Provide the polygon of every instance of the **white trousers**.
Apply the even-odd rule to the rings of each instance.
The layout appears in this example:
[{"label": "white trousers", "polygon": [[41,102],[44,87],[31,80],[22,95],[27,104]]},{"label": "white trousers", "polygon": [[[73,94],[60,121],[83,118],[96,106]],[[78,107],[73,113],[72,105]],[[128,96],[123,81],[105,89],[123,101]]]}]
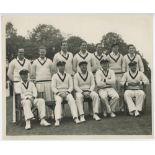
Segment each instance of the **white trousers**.
[{"label": "white trousers", "polygon": [[51,86],[51,81],[46,81],[48,82],[38,82],[37,81],[36,86],[38,93],[42,93],[43,97],[45,101],[54,101],[54,97]]},{"label": "white trousers", "polygon": [[[54,101],[54,95],[52,91],[51,85],[51,81],[47,81],[45,82],[38,82],[37,81],[36,86],[38,93],[39,97],[44,99],[46,103],[47,102],[51,102]],[[52,116],[53,112],[47,105],[46,107],[46,115],[48,119],[50,116]]]},{"label": "white trousers", "polygon": [[62,105],[61,104],[63,100],[66,100],[67,101],[71,111],[71,113],[73,117],[73,119],[76,117],[78,117],[77,107],[75,103],[75,101],[72,95],[70,94],[68,94],[66,98],[63,98],[58,95],[55,95],[55,101],[56,103],[55,108],[54,112],[55,110],[55,120],[61,119],[62,117]]},{"label": "white trousers", "polygon": [[[104,104],[108,113],[111,113],[112,111],[115,112],[116,110],[116,106],[118,105],[119,101],[119,96],[117,92],[116,92],[114,88],[107,88],[103,89],[100,89],[98,92],[100,97],[102,101],[102,104],[104,101]],[[109,100],[108,98],[110,98],[110,102]]]},{"label": "white trousers", "polygon": [[[25,119],[26,120],[32,119],[34,116],[31,109],[32,108],[32,104],[30,100],[25,100],[27,99],[21,101],[23,107]],[[33,102],[34,106],[36,106],[37,107],[40,119],[43,119],[45,116],[45,103],[44,99],[38,98],[39,99],[34,99],[34,104]]]},{"label": "white trousers", "polygon": [[[90,94],[90,96],[92,100],[92,105],[93,113],[96,114],[94,113],[99,113],[99,103],[100,103],[98,94],[94,91],[93,90]],[[80,115],[84,115],[84,104],[83,106],[84,102],[84,95],[83,97],[82,93],[77,92],[76,95],[76,102],[79,114]]]},{"label": "white trousers", "polygon": [[[125,101],[127,104],[129,111],[130,112],[135,110],[142,111],[142,108],[145,97],[145,94],[143,90],[126,90],[124,94],[124,97]],[[133,97],[135,97],[135,102],[134,104]]]}]

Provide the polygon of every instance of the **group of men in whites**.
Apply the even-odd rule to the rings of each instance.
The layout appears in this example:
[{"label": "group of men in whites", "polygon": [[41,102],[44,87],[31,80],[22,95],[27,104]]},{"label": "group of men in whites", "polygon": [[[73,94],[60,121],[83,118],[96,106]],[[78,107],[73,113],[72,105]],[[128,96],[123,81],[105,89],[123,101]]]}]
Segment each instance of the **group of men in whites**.
[{"label": "group of men in whites", "polygon": [[[31,110],[32,106],[37,106],[40,119],[40,125],[45,126],[52,125],[46,121],[46,118],[54,115],[55,121],[55,126],[60,126],[62,115],[62,102],[66,100],[70,108],[73,119],[76,124],[85,122],[84,103],[84,99],[91,99],[91,107],[93,119],[97,121],[102,120],[98,115],[101,109],[104,117],[110,116],[111,117],[116,117],[116,111],[124,111],[124,104],[121,100],[121,95],[122,87],[125,87],[124,98],[131,116],[139,116],[141,113],[145,96],[142,86],[149,84],[149,81],[144,74],[144,67],[140,55],[136,53],[136,49],[133,44],[128,46],[128,54],[123,57],[119,52],[119,44],[113,44],[111,48],[111,53],[107,55],[103,53],[102,43],[96,44],[96,51],[90,54],[87,50],[87,43],[83,41],[80,47],[80,51],[73,56],[72,52],[68,52],[68,45],[66,41],[63,41],[61,47],[61,51],[55,54],[53,61],[46,57],[46,49],[43,45],[39,49],[39,57],[31,64],[29,60],[24,57],[24,49],[22,48],[18,49],[18,56],[10,62],[7,75],[14,84],[13,107],[13,122],[16,122],[15,101],[15,94],[21,94],[21,103],[23,107],[24,115],[26,123],[25,129],[31,129],[31,119],[33,119],[34,115]],[[52,110],[45,104],[54,102],[56,107]],[[132,99],[135,98],[135,101]]]}]

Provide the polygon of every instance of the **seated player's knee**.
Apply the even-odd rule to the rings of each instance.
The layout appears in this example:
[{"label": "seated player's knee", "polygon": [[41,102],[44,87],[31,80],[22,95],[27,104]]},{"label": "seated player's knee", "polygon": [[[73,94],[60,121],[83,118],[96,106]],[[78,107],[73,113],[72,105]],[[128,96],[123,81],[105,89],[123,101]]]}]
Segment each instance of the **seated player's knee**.
[{"label": "seated player's knee", "polygon": [[42,98],[38,98],[38,102],[43,103],[45,103],[45,100]]},{"label": "seated player's knee", "polygon": [[76,99],[82,99],[83,97],[84,96],[80,93],[76,93]]},{"label": "seated player's knee", "polygon": [[75,101],[72,95],[70,94],[68,94],[67,99],[69,102],[75,102]]},{"label": "seated player's knee", "polygon": [[130,91],[126,90],[124,94],[125,97],[130,97],[131,95]]},{"label": "seated player's knee", "polygon": [[98,97],[98,94],[94,91],[90,93],[92,94],[91,95],[94,97]]},{"label": "seated player's knee", "polygon": [[137,95],[141,96],[145,96],[145,95],[144,91],[140,90],[137,92]]},{"label": "seated player's knee", "polygon": [[61,104],[62,100],[62,98],[61,97],[57,95],[55,98],[56,104]]}]

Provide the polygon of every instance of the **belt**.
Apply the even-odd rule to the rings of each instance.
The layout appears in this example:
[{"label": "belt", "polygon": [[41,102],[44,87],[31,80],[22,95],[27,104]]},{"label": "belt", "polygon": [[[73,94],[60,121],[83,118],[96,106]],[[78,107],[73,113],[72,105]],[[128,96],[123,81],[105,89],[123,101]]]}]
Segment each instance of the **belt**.
[{"label": "belt", "polygon": [[99,87],[98,91],[102,89],[111,88],[113,87],[111,86],[106,86],[108,87],[100,88]]},{"label": "belt", "polygon": [[115,74],[122,74],[126,72],[124,72],[115,72]]},{"label": "belt", "polygon": [[19,81],[11,81],[14,83],[21,82]]},{"label": "belt", "polygon": [[38,80],[40,81],[35,81],[38,82],[50,82],[52,80]]},{"label": "belt", "polygon": [[144,90],[142,89],[125,89],[128,90]]}]

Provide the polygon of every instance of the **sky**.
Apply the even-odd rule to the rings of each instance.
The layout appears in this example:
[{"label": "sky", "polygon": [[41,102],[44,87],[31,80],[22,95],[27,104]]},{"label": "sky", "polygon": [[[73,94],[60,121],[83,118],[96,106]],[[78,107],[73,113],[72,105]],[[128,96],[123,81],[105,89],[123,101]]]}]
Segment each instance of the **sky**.
[{"label": "sky", "polygon": [[[53,14],[49,15],[22,16],[17,15],[7,16],[3,17],[4,24],[8,22],[12,22],[12,23],[17,30],[17,34],[27,37],[28,35],[27,31],[32,31],[32,29],[36,27],[39,24],[50,24],[61,31],[64,34],[69,34],[81,37],[89,43],[97,43],[101,41],[103,35],[104,35],[109,32],[115,32],[121,35],[125,42],[129,44],[134,44],[136,47],[138,51],[140,51],[149,63],[152,64],[153,38],[153,20],[151,15],[147,14],[111,14]],[[150,67],[152,66],[151,64]]]}]

